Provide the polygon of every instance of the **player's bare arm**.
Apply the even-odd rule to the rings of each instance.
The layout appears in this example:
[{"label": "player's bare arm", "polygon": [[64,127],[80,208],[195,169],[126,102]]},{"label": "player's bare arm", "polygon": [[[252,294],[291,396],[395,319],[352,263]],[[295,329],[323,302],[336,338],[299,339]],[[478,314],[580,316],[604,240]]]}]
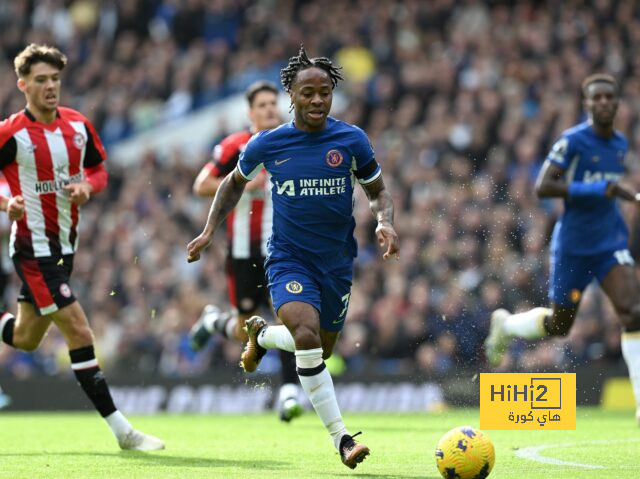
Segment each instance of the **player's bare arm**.
[{"label": "player's bare arm", "polygon": [[212,175],[207,167],[204,167],[197,176],[193,186],[193,192],[197,195],[203,197],[214,197],[223,179]]},{"label": "player's bare arm", "polygon": [[193,262],[199,260],[201,252],[209,246],[211,242],[216,229],[236,205],[241,197],[246,185],[247,181],[236,169],[231,174],[227,175],[220,185],[211,206],[206,224],[201,234],[189,243],[187,262]]},{"label": "player's bare arm", "polygon": [[363,186],[369,200],[371,209],[378,223],[376,230],[376,234],[380,247],[386,246],[386,250],[383,256],[385,260],[394,255],[399,260],[399,249],[400,249],[398,236],[393,226],[394,208],[392,199],[384,184],[382,177],[381,177],[369,184]]},{"label": "player's bare arm", "polygon": [[10,198],[0,196],[0,210],[6,211],[10,220],[15,221],[21,220],[24,214],[24,200],[21,194]]},{"label": "player's bare arm", "polygon": [[556,197],[563,198],[567,198],[568,194],[568,186],[564,176],[564,169],[553,163],[546,161],[543,166],[537,178],[535,186],[535,191],[539,198],[551,198]]},{"label": "player's bare arm", "polygon": [[[223,180],[223,178],[216,177],[211,174],[208,168],[204,167],[200,172],[194,182],[193,191],[196,195],[203,197],[214,197]],[[266,172],[263,170],[257,177],[246,184],[245,191],[250,191],[264,188],[266,180]]]}]

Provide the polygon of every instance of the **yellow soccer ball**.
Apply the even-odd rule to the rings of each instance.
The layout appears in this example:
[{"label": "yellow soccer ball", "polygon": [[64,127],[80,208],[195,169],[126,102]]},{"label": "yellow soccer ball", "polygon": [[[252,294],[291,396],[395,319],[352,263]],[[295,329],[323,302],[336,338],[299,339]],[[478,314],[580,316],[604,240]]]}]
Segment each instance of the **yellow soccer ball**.
[{"label": "yellow soccer ball", "polygon": [[488,477],[495,463],[495,449],[490,439],[481,430],[468,426],[462,426],[453,429],[444,434],[438,443],[435,453],[438,470],[445,479],[484,479]]}]

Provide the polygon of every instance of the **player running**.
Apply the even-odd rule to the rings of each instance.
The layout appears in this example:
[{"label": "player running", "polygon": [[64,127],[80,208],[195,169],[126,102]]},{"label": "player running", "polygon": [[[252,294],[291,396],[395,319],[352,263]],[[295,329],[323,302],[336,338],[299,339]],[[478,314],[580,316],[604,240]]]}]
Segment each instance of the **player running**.
[{"label": "player running", "polygon": [[17,85],[26,97],[26,108],[0,123],[0,167],[9,182],[12,198],[0,197],[0,209],[6,211],[13,222],[10,239],[10,251],[16,271],[23,283],[19,298],[17,317],[8,312],[0,312],[0,338],[8,345],[24,351],[33,351],[38,347],[53,321],[61,332],[69,349],[72,369],[80,386],[110,427],[122,449],[152,450],[165,448],[161,439],[138,432],[114,405],[107,383],[95,357],[92,331],[82,308],[69,285],[74,256],[78,242],[79,207],[106,187],[108,175],[103,165],[106,153],[94,128],[84,116],[72,109],[59,106],[61,75],[68,59],[54,47],[31,44],[15,57],[14,64],[18,78]]},{"label": "player running", "polygon": [[[205,346],[212,334],[216,333],[244,344],[248,338],[243,329],[246,320],[257,312],[261,306],[271,309],[264,267],[267,250],[266,242],[271,232],[272,208],[269,183],[264,169],[256,178],[248,183],[240,200],[226,220],[228,247],[226,266],[229,300],[234,308],[233,312],[222,312],[216,305],[207,305],[200,318],[194,325],[190,333],[192,350],[200,350]],[[235,169],[240,155],[253,133],[276,127],[281,123],[277,107],[278,88],[272,82],[258,81],[249,86],[245,93],[249,108],[251,131],[243,131],[230,135],[214,148],[212,160],[204,166],[196,178],[193,189],[198,196],[213,197],[224,178]],[[302,413],[303,409],[298,399],[299,389],[293,353],[280,350],[282,381],[277,406],[281,420],[288,422]]]},{"label": "player running", "polygon": [[300,383],[330,435],[345,465],[354,469],[369,453],[369,447],[355,441],[344,425],[335,395],[332,379],[323,361],[331,354],[347,313],[352,279],[353,261],[358,249],[354,238],[353,195],[356,178],[364,188],[377,221],[376,235],[381,246],[386,246],[385,259],[399,254],[399,243],[393,224],[393,204],[382,178],[381,170],[366,134],[360,129],[329,117],[333,89],[342,77],[338,69],[326,58],[309,58],[302,46],[300,51],[281,72],[283,86],[290,96],[296,119],[275,129],[257,133],[248,144],[235,169],[221,184],[215,197],[203,232],[188,245],[188,261],[197,261],[202,251],[211,243],[215,230],[238,201],[247,183],[264,168],[271,174],[273,209],[273,230],[269,241],[266,267],[271,297],[278,316],[285,325],[268,326],[262,317],[253,316],[246,323],[249,339],[240,362],[247,372],[254,371],[268,348],[276,348],[295,352]]},{"label": "player running", "polygon": [[639,195],[619,182],[625,171],[624,160],[628,145],[624,136],[613,127],[619,99],[619,89],[616,80],[608,74],[595,74],[585,79],[582,85],[584,106],[588,113],[588,120],[564,132],[547,157],[536,183],[536,192],[540,198],[559,197],[564,199],[565,211],[555,226],[551,243],[551,273],[549,293],[551,308],[538,307],[520,314],[512,314],[501,308],[492,313],[490,331],[485,343],[486,354],[489,361],[494,366],[500,363],[512,337],[532,339],[550,336],[565,336],[569,333],[577,313],[582,293],[589,283],[595,278],[612,302],[622,324],[622,351],[627,364],[638,407],[636,417],[640,423],[640,286],[634,272],[634,262],[628,249],[628,231],[618,208],[616,198],[639,203]]}]

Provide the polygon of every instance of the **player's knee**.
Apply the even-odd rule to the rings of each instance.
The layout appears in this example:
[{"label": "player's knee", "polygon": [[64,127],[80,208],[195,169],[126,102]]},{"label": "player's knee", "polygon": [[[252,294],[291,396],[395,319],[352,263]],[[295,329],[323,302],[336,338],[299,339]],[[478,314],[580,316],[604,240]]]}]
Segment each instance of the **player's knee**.
[{"label": "player's knee", "polygon": [[631,332],[640,331],[640,303],[638,303],[629,308],[629,311],[625,314],[620,314],[623,325],[625,330]]},{"label": "player's knee", "polygon": [[[300,325],[295,331],[294,338],[296,349],[313,349],[321,347],[321,343],[318,332],[312,328],[302,325]],[[324,348],[323,353],[324,355]]]},{"label": "player's knee", "polygon": [[39,346],[43,338],[39,338],[27,335],[16,334],[14,330],[13,342],[13,346],[18,349],[27,352],[32,352],[36,350]]},{"label": "player's knee", "polygon": [[27,339],[16,343],[15,339],[14,342],[14,346],[19,349],[25,352],[32,352],[36,350],[39,346],[40,345],[40,341],[35,340],[31,339]]},{"label": "player's knee", "polygon": [[79,326],[81,327],[73,328],[66,333],[68,344],[74,348],[88,346],[93,344],[93,335],[91,329],[87,326]]},{"label": "player's knee", "polygon": [[331,346],[323,345],[323,352],[322,356],[323,360],[325,360],[331,357],[333,351],[333,347]]}]

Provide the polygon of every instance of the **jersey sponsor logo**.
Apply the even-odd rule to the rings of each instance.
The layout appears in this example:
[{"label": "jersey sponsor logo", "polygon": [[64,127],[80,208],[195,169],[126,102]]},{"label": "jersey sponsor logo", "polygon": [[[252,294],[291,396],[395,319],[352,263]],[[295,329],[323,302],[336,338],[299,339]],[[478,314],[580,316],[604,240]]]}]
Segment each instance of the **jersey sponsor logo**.
[{"label": "jersey sponsor logo", "polygon": [[295,196],[327,196],[343,194],[347,191],[347,177],[339,177],[337,178],[322,178],[300,179],[296,182],[293,180],[287,180],[281,183],[276,180],[276,193],[280,195]]},{"label": "jersey sponsor logo", "polygon": [[65,186],[71,183],[77,183],[82,181],[82,173],[77,173],[79,174],[74,175],[68,179],[53,180],[37,181],[34,186],[35,192],[37,194],[42,194],[53,193],[62,190],[64,186]]},{"label": "jersey sponsor logo", "polygon": [[86,143],[86,139],[84,135],[83,135],[79,132],[77,132],[73,137],[73,143],[76,148],[80,150],[81,150],[85,147]]},{"label": "jersey sponsor logo", "polygon": [[613,181],[617,182],[624,176],[620,173],[610,172],[594,171],[586,170],[583,176],[583,181],[586,183],[591,183],[600,181],[604,180],[609,181]]},{"label": "jersey sponsor logo", "polygon": [[298,282],[294,280],[289,282],[285,285],[285,289],[289,292],[293,294],[298,294],[302,292],[303,290],[303,286]]},{"label": "jersey sponsor logo", "polygon": [[285,159],[279,160],[275,160],[275,165],[278,166],[292,159],[293,158],[287,158]]},{"label": "jersey sponsor logo", "polygon": [[343,161],[343,156],[339,150],[333,149],[326,154],[326,161],[329,166],[334,167],[334,168],[339,166]]},{"label": "jersey sponsor logo", "polygon": [[70,298],[72,294],[70,287],[66,283],[62,283],[59,288],[60,294],[66,298]]}]

